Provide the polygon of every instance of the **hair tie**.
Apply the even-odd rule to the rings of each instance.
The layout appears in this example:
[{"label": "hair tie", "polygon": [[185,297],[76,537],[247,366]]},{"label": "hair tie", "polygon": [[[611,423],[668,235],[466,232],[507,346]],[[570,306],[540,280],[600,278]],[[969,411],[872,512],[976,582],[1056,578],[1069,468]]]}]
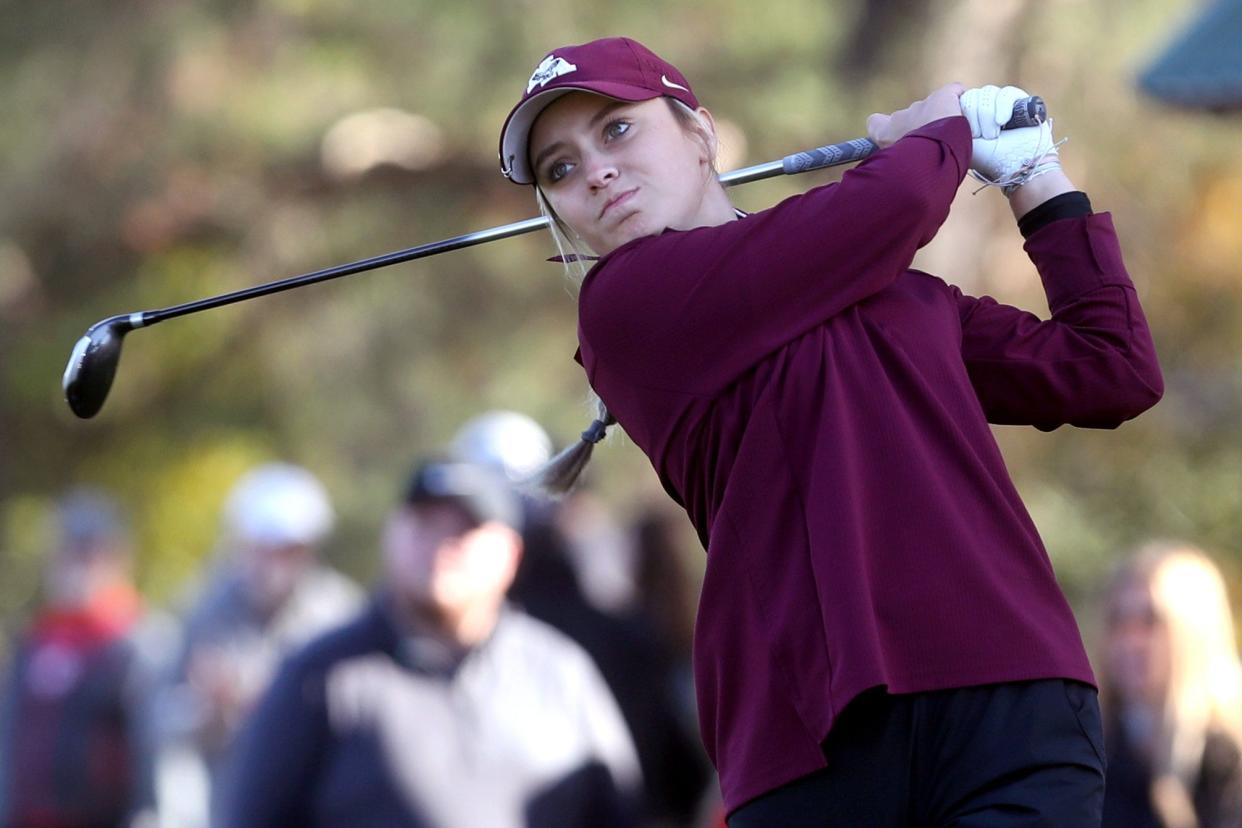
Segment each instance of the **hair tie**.
[{"label": "hair tie", "polygon": [[595,419],[590,425],[581,435],[582,440],[592,444],[596,444],[603,440],[606,435],[607,424],[602,419]]}]

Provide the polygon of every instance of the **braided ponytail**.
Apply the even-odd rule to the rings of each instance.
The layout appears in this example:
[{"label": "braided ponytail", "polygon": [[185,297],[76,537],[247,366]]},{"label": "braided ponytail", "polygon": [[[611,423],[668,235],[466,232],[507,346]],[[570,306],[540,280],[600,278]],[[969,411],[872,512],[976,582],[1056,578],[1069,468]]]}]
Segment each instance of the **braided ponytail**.
[{"label": "braided ponytail", "polygon": [[526,485],[549,495],[556,496],[567,494],[574,486],[591,457],[596,444],[606,436],[606,429],[618,421],[599,399],[597,417],[582,433],[579,441],[563,450],[525,481]]}]

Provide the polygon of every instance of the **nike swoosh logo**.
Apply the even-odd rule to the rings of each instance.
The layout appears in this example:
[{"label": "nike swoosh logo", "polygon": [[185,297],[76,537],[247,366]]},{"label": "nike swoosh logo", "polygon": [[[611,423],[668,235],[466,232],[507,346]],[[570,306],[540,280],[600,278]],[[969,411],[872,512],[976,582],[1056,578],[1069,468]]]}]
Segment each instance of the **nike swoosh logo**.
[{"label": "nike swoosh logo", "polygon": [[681,90],[688,93],[691,91],[686,87],[668,80],[667,75],[662,74],[661,78],[661,82],[667,87]]}]

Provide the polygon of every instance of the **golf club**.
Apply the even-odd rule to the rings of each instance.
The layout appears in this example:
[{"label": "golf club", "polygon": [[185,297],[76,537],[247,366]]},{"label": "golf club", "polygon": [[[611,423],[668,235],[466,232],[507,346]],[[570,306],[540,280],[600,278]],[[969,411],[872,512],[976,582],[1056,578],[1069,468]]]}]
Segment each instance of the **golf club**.
[{"label": "golf club", "polygon": [[[541,216],[271,282],[224,294],[166,308],[116,315],[95,323],[75,344],[64,373],[62,383],[66,400],[75,415],[84,419],[92,418],[103,406],[115,376],[125,335],[134,329],[147,327],[168,319],[316,283],[540,230],[548,226],[550,220]],[[859,138],[790,155],[779,160],[731,171],[720,176],[721,183],[727,187],[781,175],[789,175],[859,161],[877,151],[877,144],[866,138]],[[1001,129],[1011,129],[1042,124],[1048,116],[1041,97],[1032,96],[1015,102],[1012,117]]]}]

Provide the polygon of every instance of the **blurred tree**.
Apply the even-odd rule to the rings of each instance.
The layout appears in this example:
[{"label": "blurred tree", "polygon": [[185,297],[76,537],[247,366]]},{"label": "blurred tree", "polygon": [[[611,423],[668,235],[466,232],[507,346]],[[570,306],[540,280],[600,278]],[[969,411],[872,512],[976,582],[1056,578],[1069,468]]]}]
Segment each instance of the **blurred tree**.
[{"label": "blurred tree", "polygon": [[[944,81],[1016,83],[1050,100],[1069,172],[1115,220],[1160,345],[1170,391],[1161,407],[1114,433],[998,431],[1011,467],[1072,595],[1082,602],[1108,563],[1130,544],[1151,534],[1181,534],[1222,553],[1235,574],[1242,563],[1242,509],[1238,506],[1241,402],[1242,284],[1236,275],[1241,177],[1236,122],[1207,122],[1154,108],[1135,94],[1133,75],[1178,14],[1157,0],[856,3],[846,11],[809,0],[621,4],[304,0],[152,0],[10,2],[0,11],[0,157],[0,568],[0,612],[7,623],[29,606],[42,543],[36,528],[52,497],[73,482],[101,484],[119,493],[136,519],[141,581],[157,600],[170,600],[211,549],[219,502],[242,467],[261,458],[284,457],[309,466],[327,482],[343,518],[329,557],[361,578],[373,572],[375,527],[412,457],[443,442],[467,416],[497,405],[525,410],[567,441],[586,424],[585,381],[570,359],[575,340],[574,300],[546,238],[527,237],[203,314],[131,335],[108,406],[89,423],[71,418],[58,385],[71,345],[90,323],[112,313],[158,307],[533,215],[532,198],[497,175],[495,140],[502,118],[547,47],[627,32],[677,61],[753,163],[862,132],[866,114],[898,108]],[[1043,295],[1001,198],[968,182],[942,235],[922,256],[923,266],[966,288],[1039,310]],[[658,491],[644,460],[622,437],[598,453],[594,477],[620,510]],[[734,194],[750,210],[840,175],[840,171],[754,185]]]},{"label": "blurred tree", "polygon": [[857,4],[855,21],[845,39],[845,45],[836,61],[835,68],[853,82],[864,81],[877,72],[889,74],[906,67],[895,66],[892,62],[916,60],[919,50],[916,46],[919,36],[930,22],[932,0],[871,0]]}]

